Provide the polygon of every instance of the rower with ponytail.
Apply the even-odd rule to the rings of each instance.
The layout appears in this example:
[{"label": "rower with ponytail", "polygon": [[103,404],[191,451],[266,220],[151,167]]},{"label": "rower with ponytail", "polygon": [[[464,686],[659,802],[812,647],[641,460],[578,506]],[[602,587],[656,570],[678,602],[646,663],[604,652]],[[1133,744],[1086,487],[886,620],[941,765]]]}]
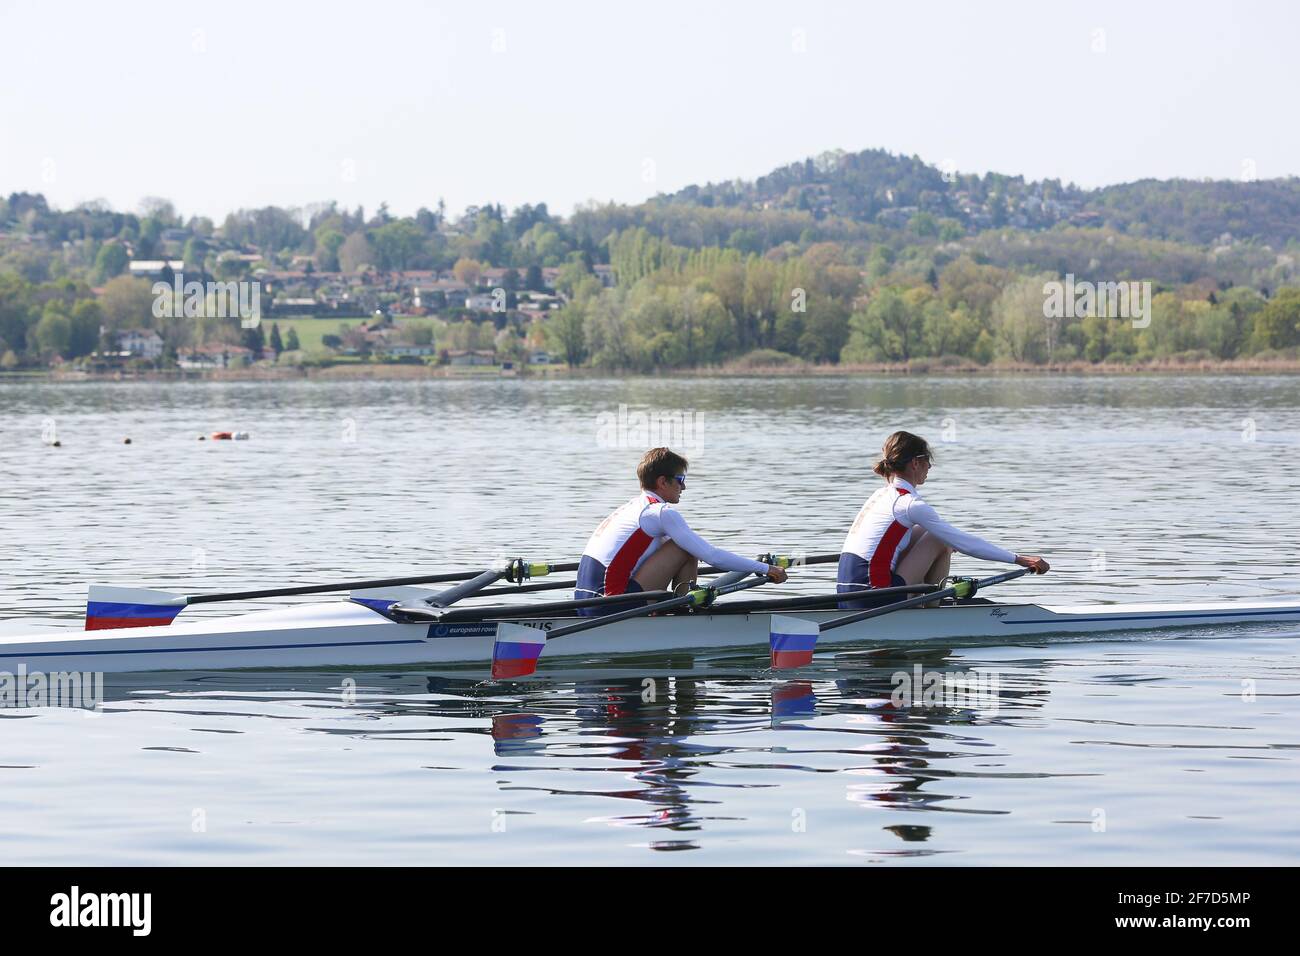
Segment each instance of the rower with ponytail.
[{"label": "rower with ponytail", "polygon": [[926,439],[906,431],[897,431],[888,436],[873,469],[887,484],[869,497],[855,519],[844,542],[839,563],[838,591],[858,597],[840,603],[843,608],[869,607],[874,603],[866,592],[876,589],[925,583],[940,584],[948,575],[953,550],[981,559],[1020,565],[1041,574],[1051,569],[1047,561],[1035,555],[1019,555],[959,529],[941,519],[935,509],[920,498],[916,489],[928,479],[934,457]]}]

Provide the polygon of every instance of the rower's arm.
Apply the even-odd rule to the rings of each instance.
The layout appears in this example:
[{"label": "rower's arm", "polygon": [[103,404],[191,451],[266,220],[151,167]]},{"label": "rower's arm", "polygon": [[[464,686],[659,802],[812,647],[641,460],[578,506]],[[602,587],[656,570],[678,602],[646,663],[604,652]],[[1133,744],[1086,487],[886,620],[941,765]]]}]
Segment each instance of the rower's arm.
[{"label": "rower's arm", "polygon": [[665,506],[661,508],[648,509],[642,518],[641,526],[646,533],[656,537],[666,535],[678,545],[702,563],[729,571],[746,571],[765,575],[768,571],[767,565],[711,545],[691,529],[680,513],[670,507]]},{"label": "rower's arm", "polygon": [[1013,564],[1017,563],[1015,554],[984,539],[955,527],[942,519],[931,505],[915,500],[907,504],[907,515],[913,523],[932,533],[947,545],[960,552],[979,559]]}]

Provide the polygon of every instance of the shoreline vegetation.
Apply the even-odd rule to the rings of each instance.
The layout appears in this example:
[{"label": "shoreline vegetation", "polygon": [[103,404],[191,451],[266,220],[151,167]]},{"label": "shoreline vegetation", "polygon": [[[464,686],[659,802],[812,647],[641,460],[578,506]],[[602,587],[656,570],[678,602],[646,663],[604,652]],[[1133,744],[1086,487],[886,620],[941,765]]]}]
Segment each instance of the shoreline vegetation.
[{"label": "shoreline vegetation", "polygon": [[617,373],[594,368],[570,368],[560,365],[525,368],[512,372],[495,367],[469,368],[403,364],[344,364],[324,367],[270,366],[195,371],[147,369],[107,372],[52,370],[0,371],[0,384],[19,382],[69,383],[94,382],[236,382],[331,381],[494,380],[511,377],[528,380],[674,377],[679,378],[740,378],[890,376],[950,376],[991,377],[1011,375],[1044,376],[1225,375],[1300,375],[1300,358],[1247,358],[1226,360],[1195,358],[1124,363],[1075,361],[1041,364],[1004,362],[981,365],[949,355],[941,359],[921,359],[903,363],[811,363],[800,360],[781,363],[738,361],[696,368]]},{"label": "shoreline vegetation", "polygon": [[565,374],[627,375],[1080,372],[1295,370],[1300,364],[1300,177],[1255,181],[1151,181],[1090,190],[1052,180],[946,172],[917,159],[869,151],[827,153],[749,181],[692,187],[633,206],[590,203],[561,218],[539,203],[510,210],[492,202],[452,217],[441,203],[406,217],[323,202],[303,208],[238,209],[221,222],[182,214],[166,199],[146,199],[137,216],[94,201],[61,212],[39,194],[0,195],[0,371],[71,377],[374,378]]}]

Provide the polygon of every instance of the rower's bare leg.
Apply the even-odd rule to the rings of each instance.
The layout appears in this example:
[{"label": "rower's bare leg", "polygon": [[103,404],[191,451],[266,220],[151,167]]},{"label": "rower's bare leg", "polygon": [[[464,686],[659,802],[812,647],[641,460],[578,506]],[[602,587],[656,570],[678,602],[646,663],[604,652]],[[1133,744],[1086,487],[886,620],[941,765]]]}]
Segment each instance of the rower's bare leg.
[{"label": "rower's bare leg", "polygon": [[950,568],[952,549],[935,535],[924,531],[909,544],[896,566],[896,572],[909,584],[918,584],[922,583],[939,584],[948,575]]},{"label": "rower's bare leg", "polygon": [[674,542],[669,541],[659,548],[643,563],[634,576],[634,580],[646,591],[666,589],[670,588],[680,594],[685,592],[696,579],[698,572],[698,561],[691,555]]}]

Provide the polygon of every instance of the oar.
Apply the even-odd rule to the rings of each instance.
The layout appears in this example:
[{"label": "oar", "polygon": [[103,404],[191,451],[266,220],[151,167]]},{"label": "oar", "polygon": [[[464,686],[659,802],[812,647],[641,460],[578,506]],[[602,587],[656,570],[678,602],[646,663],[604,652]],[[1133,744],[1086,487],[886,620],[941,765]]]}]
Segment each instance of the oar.
[{"label": "oar", "polygon": [[[759,556],[758,560],[763,563],[788,568],[799,566],[831,563],[839,560],[839,553],[803,556],[784,554],[767,554]],[[556,590],[576,587],[576,581],[559,581],[497,588],[480,592],[479,596],[489,596],[501,594],[514,594]],[[724,573],[723,569],[707,566],[698,570],[699,576]]]},{"label": "oar", "polygon": [[636,592],[588,598],[526,604],[463,607],[452,609],[425,607],[420,604],[405,604],[381,608],[364,600],[360,601],[401,623],[425,622],[460,623],[493,620],[510,617],[539,617],[579,609],[637,602],[664,600],[678,596],[675,591]]},{"label": "oar", "polygon": [[[1029,567],[1015,570],[976,581],[968,578],[957,579],[950,587],[880,607],[849,613],[819,624],[805,619],[772,614],[770,618],[770,649],[773,668],[782,669],[799,667],[811,662],[820,633],[949,597],[965,599],[973,596],[980,589],[1017,578],[1029,572]],[[858,593],[863,596],[872,594],[869,589]]]},{"label": "oar", "polygon": [[[714,613],[738,614],[743,613],[769,613],[773,611],[788,610],[795,612],[820,608],[859,599],[861,594],[834,592],[815,595],[802,595],[786,598],[763,600],[746,600],[731,602],[717,608]],[[928,594],[939,590],[939,585],[923,584],[875,589],[865,592],[875,596],[901,597],[924,593]]]},{"label": "oar", "polygon": [[548,632],[539,628],[502,622],[498,624],[492,659],[492,677],[498,679],[528,676],[536,671],[539,658],[548,641],[626,620],[684,606],[707,607],[717,596],[762,585],[769,580],[766,576],[758,576],[748,572],[730,572],[709,585],[689,591],[677,597],[563,626]]},{"label": "oar", "polygon": [[[184,595],[160,590],[97,585],[90,585],[86,616],[86,630],[167,625],[188,605],[320,593],[343,590],[360,590],[431,583],[467,582],[483,575],[484,571],[463,571],[396,578],[343,582],[196,595]],[[578,563],[530,563],[514,558],[494,581],[504,577],[515,583],[556,572],[576,571]]]}]

